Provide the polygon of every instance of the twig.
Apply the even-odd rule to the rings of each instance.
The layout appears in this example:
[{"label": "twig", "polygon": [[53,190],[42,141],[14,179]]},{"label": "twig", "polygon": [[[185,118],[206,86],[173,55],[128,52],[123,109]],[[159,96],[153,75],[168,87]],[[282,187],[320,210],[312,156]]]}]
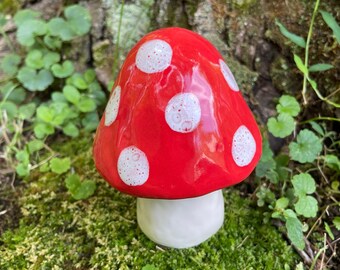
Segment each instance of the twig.
[{"label": "twig", "polygon": [[[326,249],[324,249],[322,256],[320,267],[321,270],[323,269],[323,266],[325,257],[325,253]],[[326,233],[324,233],[324,248],[326,246],[326,242],[327,238]]]}]

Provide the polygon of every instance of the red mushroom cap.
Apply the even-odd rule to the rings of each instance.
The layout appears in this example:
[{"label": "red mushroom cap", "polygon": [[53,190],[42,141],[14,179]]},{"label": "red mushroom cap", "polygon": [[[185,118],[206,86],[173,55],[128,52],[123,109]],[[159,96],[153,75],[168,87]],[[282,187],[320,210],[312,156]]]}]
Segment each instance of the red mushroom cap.
[{"label": "red mushroom cap", "polygon": [[244,99],[232,74],[220,54],[210,42],[193,32],[179,28],[165,28],[150,33],[143,37],[129,53],[116,81],[104,114],[97,130],[94,145],[94,158],[97,169],[111,185],[122,192],[141,197],[169,199],[189,198],[203,195],[222,188],[241,182],[251,173],[261,156],[261,136],[254,118]]}]

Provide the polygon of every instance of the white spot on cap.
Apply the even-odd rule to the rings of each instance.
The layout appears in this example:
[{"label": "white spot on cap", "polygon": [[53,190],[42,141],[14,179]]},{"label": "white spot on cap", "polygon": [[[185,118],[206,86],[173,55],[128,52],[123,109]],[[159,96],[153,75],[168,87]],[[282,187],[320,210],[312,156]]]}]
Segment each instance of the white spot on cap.
[{"label": "white spot on cap", "polygon": [[192,93],[182,93],[178,94],[171,98],[166,107],[165,114],[165,118],[167,123],[171,129],[177,132],[186,133],[193,131],[198,125],[201,117],[201,110],[198,98]]},{"label": "white spot on cap", "polygon": [[118,161],[118,172],[121,179],[124,183],[130,186],[138,186],[144,184],[147,180],[149,176],[149,165],[148,160],[144,152],[138,148],[134,146],[129,146],[122,151],[119,156]]},{"label": "white spot on cap", "polygon": [[222,60],[220,58],[219,62],[220,68],[223,75],[228,84],[233,91],[239,91],[239,88],[233,75],[226,63]]},{"label": "white spot on cap", "polygon": [[146,73],[153,73],[160,72],[166,69],[170,65],[172,57],[172,49],[170,45],[166,42],[162,40],[157,39],[151,40],[143,44],[138,50],[136,57],[136,64],[138,68],[142,71]]},{"label": "white spot on cap", "polygon": [[256,150],[256,144],[255,140],[253,136],[246,126],[243,125],[238,128],[233,137],[232,148],[232,156],[236,164],[241,167],[246,166],[251,162],[255,154]]},{"label": "white spot on cap", "polygon": [[109,126],[110,125],[116,120],[118,113],[120,100],[121,92],[121,87],[119,86],[117,86],[113,91],[109,100],[106,107],[105,112],[105,126]]}]

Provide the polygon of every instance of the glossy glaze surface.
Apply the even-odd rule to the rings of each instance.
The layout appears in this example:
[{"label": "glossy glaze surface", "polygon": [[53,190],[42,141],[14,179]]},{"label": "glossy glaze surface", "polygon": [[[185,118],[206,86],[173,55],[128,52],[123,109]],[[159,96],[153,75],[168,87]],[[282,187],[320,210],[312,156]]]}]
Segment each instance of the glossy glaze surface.
[{"label": "glossy glaze surface", "polygon": [[[94,146],[94,158],[96,166],[103,177],[114,187],[123,192],[140,197],[172,199],[196,197],[238,183],[246,178],[254,168],[261,155],[261,137],[256,122],[228,68],[226,70],[222,57],[212,44],[197,34],[187,30],[178,28],[165,28],[150,33],[141,39],[129,53],[115,82],[109,104],[97,130]],[[124,155],[125,163],[118,166],[120,155],[128,152],[131,147],[138,150],[143,155],[131,155],[131,159]],[[129,180],[123,180],[120,171],[129,176]],[[114,93],[117,88],[121,93]],[[112,111],[113,117],[108,116]]]}]

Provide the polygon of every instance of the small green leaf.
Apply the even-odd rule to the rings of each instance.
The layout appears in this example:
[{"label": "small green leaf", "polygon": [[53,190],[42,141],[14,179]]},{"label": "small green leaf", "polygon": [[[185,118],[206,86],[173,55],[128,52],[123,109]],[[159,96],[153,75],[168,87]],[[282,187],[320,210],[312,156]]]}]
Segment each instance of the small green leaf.
[{"label": "small green leaf", "polygon": [[72,40],[75,36],[75,34],[67,23],[63,18],[52,18],[47,24],[47,26],[49,30],[50,35],[53,36],[59,37],[60,39],[64,41],[68,41]]},{"label": "small green leaf", "polygon": [[96,74],[94,70],[93,69],[89,69],[87,70],[86,70],[84,74],[84,78],[88,84],[90,84],[95,80],[96,76]]},{"label": "small green leaf", "polygon": [[275,204],[275,208],[278,209],[284,209],[288,206],[289,202],[288,198],[284,197],[282,197],[278,199]]},{"label": "small green leaf", "polygon": [[73,32],[78,36],[84,35],[84,34],[88,33],[91,27],[91,18],[88,10],[85,8],[79,5],[71,5],[73,6],[69,6],[65,9],[64,14],[67,19],[67,23]]},{"label": "small green leaf", "polygon": [[81,200],[86,199],[93,195],[96,189],[96,184],[94,181],[90,180],[86,180],[84,181],[83,181],[76,191],[72,193],[73,198],[77,200]]},{"label": "small green leaf", "polygon": [[91,196],[92,196],[96,189],[96,184],[94,181],[90,180],[86,180],[82,182],[81,183],[80,178],[77,174],[73,174],[68,176],[65,181],[66,182],[66,186],[69,191],[74,199],[79,200],[86,199]]},{"label": "small green leaf", "polygon": [[324,71],[334,68],[334,66],[330,64],[320,63],[319,64],[315,64],[309,67],[309,72],[317,72]]},{"label": "small green leaf", "polygon": [[31,141],[29,141],[27,147],[28,145],[28,150],[30,154],[31,154],[40,150],[44,147],[44,142],[41,140],[35,139]]},{"label": "small green leaf", "polygon": [[295,125],[293,117],[288,114],[284,113],[280,113],[277,118],[272,117],[268,119],[267,125],[270,132],[276,137],[283,138],[288,136],[294,131]]},{"label": "small green leaf", "polygon": [[12,119],[17,116],[17,111],[18,111],[17,107],[14,103],[9,101],[4,101],[6,102],[0,102],[0,108],[1,112],[4,111],[5,111],[9,119]]},{"label": "small green leaf", "polygon": [[29,175],[30,170],[29,168],[29,164],[25,163],[19,163],[16,167],[16,173],[21,177],[23,177]]},{"label": "small green leaf", "polygon": [[26,92],[22,87],[18,87],[11,81],[0,87],[0,93],[1,93],[3,97],[2,100],[5,101],[10,101],[16,104],[18,104],[22,102],[26,99]]},{"label": "small green leaf", "polygon": [[306,46],[306,43],[304,39],[304,38],[301,37],[293,33],[292,33],[286,29],[284,25],[282,25],[277,19],[275,22],[278,27],[279,27],[280,31],[284,36],[297,45],[303,48],[307,47]]},{"label": "small green leaf", "polygon": [[21,150],[15,153],[17,154],[15,156],[17,160],[26,164],[30,163],[29,162],[29,153],[25,150]]},{"label": "small green leaf", "polygon": [[325,229],[327,233],[331,239],[332,240],[336,239],[335,238],[333,233],[330,227],[327,222],[324,222],[325,228]]},{"label": "small green leaf", "polygon": [[71,165],[71,161],[70,158],[62,158],[64,159],[58,158],[54,158],[50,160],[50,167],[52,171],[53,172],[58,174],[62,174],[66,172],[70,169]]},{"label": "small green leaf", "polygon": [[78,88],[78,89],[83,90],[87,89],[89,85],[87,83],[81,74],[77,73],[76,73],[74,74],[73,74],[69,81],[69,83],[73,85]]},{"label": "small green leaf", "polygon": [[64,134],[71,137],[77,137],[79,134],[79,129],[72,123],[68,123],[64,128],[63,126],[63,130],[62,128]]},{"label": "small green leaf", "polygon": [[86,113],[85,117],[81,120],[83,126],[86,131],[92,131],[96,130],[97,127],[99,123],[99,117],[97,112],[96,111],[92,111],[94,112]]},{"label": "small green leaf", "polygon": [[340,217],[338,216],[333,219],[333,223],[336,229],[339,230],[340,230]]},{"label": "small green leaf", "polygon": [[[43,40],[46,45],[49,49],[55,50],[56,49],[60,49],[62,45],[62,42],[60,38],[55,36],[47,35],[45,35]],[[47,26],[48,28],[48,25]]]},{"label": "small green leaf", "polygon": [[63,93],[65,97],[67,100],[68,101],[74,104],[77,104],[79,101],[81,96],[78,90],[74,87],[70,85],[66,85],[63,89]]},{"label": "small green leaf", "polygon": [[296,99],[294,97],[286,95],[282,95],[280,99],[279,98],[279,103],[276,107],[277,111],[280,113],[285,113],[289,115],[294,117],[297,116],[300,111],[300,106]]},{"label": "small green leaf", "polygon": [[3,59],[1,61],[0,67],[4,73],[10,76],[14,76],[17,72],[18,70],[18,65],[20,64],[21,60],[20,56],[16,54],[11,53],[6,55],[5,55]]},{"label": "small green leaf", "polygon": [[51,96],[52,100],[56,102],[67,102],[67,101],[63,93],[59,92],[53,92]]},{"label": "small green leaf", "polygon": [[82,112],[91,112],[95,110],[96,108],[96,103],[91,99],[86,97],[82,97],[76,105],[78,109]]},{"label": "small green leaf", "polygon": [[321,151],[322,149],[322,144],[320,139],[311,131],[307,129],[303,129],[305,130],[301,130],[297,136],[297,142],[291,142],[289,145],[289,152],[292,159],[301,163],[312,162],[314,161]]},{"label": "small green leaf", "polygon": [[302,195],[304,196],[300,196],[298,200],[294,205],[297,214],[302,215],[307,218],[315,217],[317,213],[318,209],[318,205],[317,201],[314,197],[310,196]]},{"label": "small green leaf", "polygon": [[45,123],[37,123],[34,127],[34,133],[36,137],[40,139],[45,137],[46,135],[50,135],[54,133],[55,132],[54,128],[51,124]]},{"label": "small green leaf", "polygon": [[71,192],[75,192],[76,190],[81,184],[80,178],[78,174],[72,174],[68,176],[65,181],[67,189]]},{"label": "small green leaf", "polygon": [[72,62],[68,60],[64,62],[63,63],[62,65],[58,64],[54,64],[51,68],[52,71],[54,76],[58,78],[65,78],[71,75],[74,71],[74,67]]},{"label": "small green leaf", "polygon": [[60,55],[57,53],[53,52],[49,52],[44,55],[43,60],[44,68],[48,69],[53,65],[59,62],[60,60]]},{"label": "small green leaf", "polygon": [[302,228],[303,227],[301,222],[300,222],[298,218],[291,217],[287,217],[286,220],[286,226],[289,239],[290,239],[295,246],[301,250],[303,250],[305,246],[305,245]]},{"label": "small green leaf", "polygon": [[32,118],[36,110],[36,106],[35,103],[30,103],[23,105],[19,107],[19,114],[20,118],[25,119],[23,120],[28,120]]},{"label": "small green leaf", "polygon": [[31,10],[32,9],[24,9],[19,11],[18,11],[13,18],[15,23],[17,27],[19,27],[25,23],[30,20],[39,18],[41,14],[39,12]]},{"label": "small green leaf", "polygon": [[316,81],[312,80],[311,78],[307,77],[307,80],[310,84],[314,90],[318,91],[317,86],[317,85]]},{"label": "small green leaf", "polygon": [[338,43],[340,43],[340,28],[339,24],[338,24],[333,16],[329,13],[325,11],[320,11],[324,20],[328,26],[332,29],[334,35]]},{"label": "small green leaf", "polygon": [[325,136],[325,132],[322,126],[317,123],[313,121],[312,121],[309,123],[316,132],[323,137]]},{"label": "small green leaf", "polygon": [[25,64],[29,67],[33,68],[34,69],[40,69],[44,67],[43,54],[40,50],[31,50],[27,55],[25,59]]},{"label": "small green leaf", "polygon": [[40,105],[37,109],[37,117],[43,121],[47,123],[51,123],[56,115],[56,114],[55,110],[44,105]]},{"label": "small green leaf", "polygon": [[308,69],[304,64],[302,60],[298,55],[294,54],[294,60],[296,64],[296,65],[301,72],[305,75],[308,76]]},{"label": "small green leaf", "polygon": [[325,165],[330,168],[338,172],[340,172],[340,161],[338,157],[334,155],[327,155],[325,156],[324,157]]},{"label": "small green leaf", "polygon": [[24,87],[31,91],[42,91],[44,90],[53,83],[53,77],[49,70],[43,69],[37,72],[35,69],[28,67],[24,67],[19,70],[17,77],[20,82],[24,85]]},{"label": "small green leaf", "polygon": [[27,47],[34,45],[35,41],[35,36],[41,36],[45,34],[47,30],[47,27],[45,22],[41,20],[28,20],[28,21],[21,25],[18,29],[16,35],[17,33],[17,39],[20,44]]},{"label": "small green leaf", "polygon": [[294,189],[295,194],[299,197],[304,196],[307,194],[311,194],[315,192],[316,188],[315,181],[311,175],[307,173],[301,173],[297,175],[296,175],[293,177],[292,182]]}]

